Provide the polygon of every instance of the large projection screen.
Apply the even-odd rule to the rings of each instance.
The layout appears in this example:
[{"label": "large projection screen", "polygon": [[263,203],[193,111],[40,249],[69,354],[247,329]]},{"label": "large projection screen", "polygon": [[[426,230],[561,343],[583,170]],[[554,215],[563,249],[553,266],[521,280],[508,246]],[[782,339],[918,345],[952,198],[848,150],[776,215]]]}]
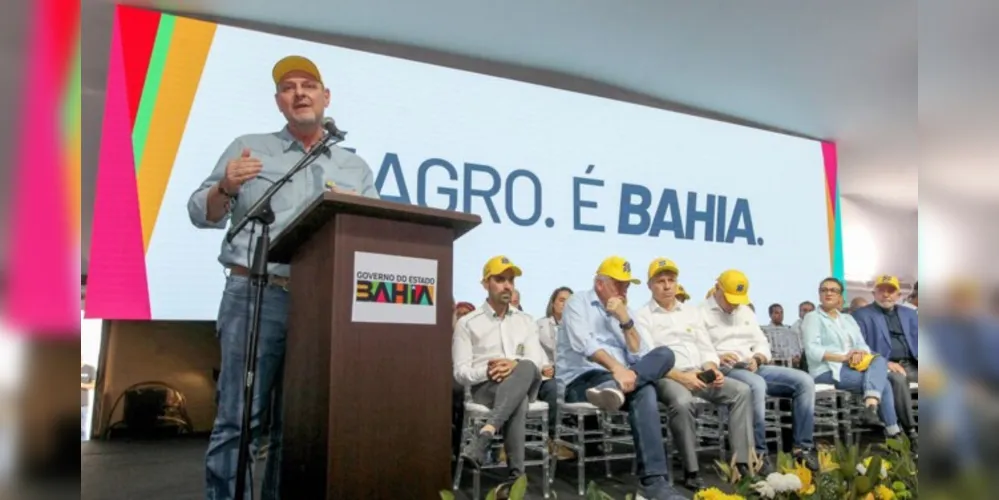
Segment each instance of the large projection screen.
[{"label": "large projection screen", "polygon": [[[148,11],[119,7],[111,50],[88,281],[87,316],[114,319],[215,320],[225,274],[217,259],[224,232],[193,228],[187,213],[187,199],[206,177],[227,145],[238,135],[279,131],[285,124],[275,105],[271,67],[281,57],[296,53],[316,61],[332,94],[330,114],[349,134],[344,146],[355,150],[371,166],[382,198],[477,213],[484,224],[455,243],[455,299],[479,304],[485,298],[479,280],[483,263],[491,256],[505,254],[525,270],[517,285],[526,312],[542,316],[550,291],[563,284],[578,290],[588,288],[599,261],[613,253],[627,258],[643,279],[648,262],[661,255],[673,259],[681,268],[680,281],[698,302],[722,270],[735,267],[750,275],[752,297],[763,320],[769,303],[781,303],[793,310],[798,302],[815,298],[817,282],[834,271],[838,257],[835,149],[829,144],[548,87]],[[636,306],[650,299],[645,285],[633,287],[630,299]]]}]

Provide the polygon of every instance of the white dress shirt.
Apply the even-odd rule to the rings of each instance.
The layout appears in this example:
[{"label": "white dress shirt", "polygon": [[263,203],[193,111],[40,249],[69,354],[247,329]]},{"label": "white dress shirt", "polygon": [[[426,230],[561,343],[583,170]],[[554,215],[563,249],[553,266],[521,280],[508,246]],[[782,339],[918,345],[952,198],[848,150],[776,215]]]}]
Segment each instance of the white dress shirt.
[{"label": "white dress shirt", "polygon": [[675,358],[674,368],[680,371],[702,369],[708,363],[719,364],[719,358],[705,328],[700,309],[695,305],[685,305],[677,301],[672,310],[667,310],[659,305],[654,299],[636,311],[635,323],[640,325],[639,332],[649,337],[644,340],[652,347],[667,346],[674,352]]},{"label": "white dress shirt", "polygon": [[554,364],[557,333],[559,326],[554,317],[546,317],[538,320],[536,324],[540,343],[547,357],[547,364]]},{"label": "white dress shirt", "polygon": [[516,309],[511,306],[503,317],[498,316],[487,302],[481,307],[459,319],[454,332],[452,344],[452,353],[454,377],[458,383],[467,386],[475,385],[488,380],[488,361],[495,359],[526,359],[534,362],[539,371],[547,364],[546,357],[539,341],[536,323],[530,315]]},{"label": "white dress shirt", "polygon": [[734,353],[743,361],[747,361],[754,355],[759,354],[769,360],[773,357],[769,344],[757,320],[755,313],[747,306],[743,305],[737,306],[731,314],[725,312],[719,307],[715,298],[710,296],[701,306],[701,313],[712,343],[717,354]]}]

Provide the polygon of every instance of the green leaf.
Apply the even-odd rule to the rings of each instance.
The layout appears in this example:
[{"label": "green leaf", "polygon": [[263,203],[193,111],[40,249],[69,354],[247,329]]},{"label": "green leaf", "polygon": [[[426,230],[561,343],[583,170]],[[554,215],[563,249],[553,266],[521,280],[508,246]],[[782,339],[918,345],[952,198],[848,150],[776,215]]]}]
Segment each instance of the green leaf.
[{"label": "green leaf", "polygon": [[509,500],[522,500],[526,498],[526,494],[528,482],[526,475],[521,475],[514,483],[510,489]]},{"label": "green leaf", "polygon": [[625,498],[625,500],[634,500],[635,497],[634,496],[632,493],[628,493]]},{"label": "green leaf", "polygon": [[880,482],[882,466],[882,458],[879,456],[873,456],[868,467],[866,475],[872,486],[872,487]]},{"label": "green leaf", "polygon": [[858,476],[854,482],[854,488],[856,493],[860,495],[865,495],[871,491],[873,487],[873,485],[868,477],[864,476]]},{"label": "green leaf", "polygon": [[455,500],[454,494],[450,491],[446,490],[441,490],[440,493],[441,500]]},{"label": "green leaf", "polygon": [[907,490],[906,486],[903,482],[899,481],[896,481],[892,483],[892,487],[896,492],[905,491]]},{"label": "green leaf", "polygon": [[489,492],[486,497],[486,500],[496,500],[499,488],[503,486],[502,485],[490,491]]}]

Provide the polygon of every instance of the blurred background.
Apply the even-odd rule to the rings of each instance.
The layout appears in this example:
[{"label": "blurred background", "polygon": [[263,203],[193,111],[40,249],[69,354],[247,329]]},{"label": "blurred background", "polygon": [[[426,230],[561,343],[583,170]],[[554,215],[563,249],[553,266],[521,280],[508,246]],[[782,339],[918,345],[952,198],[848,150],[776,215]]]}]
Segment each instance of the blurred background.
[{"label": "blurred background", "polygon": [[[838,147],[844,274],[851,297],[868,295],[875,275],[897,274],[907,290],[922,281],[921,341],[931,353],[920,394],[927,429],[920,471],[929,498],[986,498],[999,444],[993,429],[999,422],[999,290],[995,251],[999,243],[999,59],[999,3],[986,1],[778,2],[739,4],[647,1],[612,7],[506,2],[502,8],[439,0],[404,6],[392,1],[295,2],[295,6],[258,0],[134,1],[127,4],[587,93],[835,143]],[[215,347],[210,322],[137,322],[83,317],[109,53],[116,3],[103,0],[7,0],[0,21],[0,108],[7,113],[0,148],[6,159],[0,170],[0,255],[4,291],[0,324],[0,471],[14,495],[51,495],[57,483],[41,483],[39,477],[79,482],[72,456],[77,440],[102,435],[106,422],[94,418],[95,396],[112,404],[132,383],[169,378],[186,392],[195,426],[211,426]],[[81,362],[81,423],[77,427],[70,365],[79,343]],[[502,19],[502,23],[487,26],[482,19]]]}]

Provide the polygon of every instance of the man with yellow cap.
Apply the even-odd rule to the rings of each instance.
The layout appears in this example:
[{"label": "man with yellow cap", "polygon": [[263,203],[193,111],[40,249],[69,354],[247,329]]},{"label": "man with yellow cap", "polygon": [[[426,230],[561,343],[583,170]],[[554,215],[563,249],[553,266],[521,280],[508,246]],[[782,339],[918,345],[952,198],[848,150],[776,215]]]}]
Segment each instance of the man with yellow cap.
[{"label": "man with yellow cap", "polygon": [[563,313],[563,328],[558,331],[555,377],[565,389],[566,404],[586,401],[605,411],[617,411],[624,408],[628,413],[637,453],[640,494],[646,498],[658,500],[682,498],[668,483],[669,465],[666,460],[655,383],[674,367],[674,353],[667,347],[652,348],[634,321],[634,315],[627,305],[627,293],[630,286],[641,282],[633,277],[630,263],[621,257],[613,256],[604,260],[597,269],[591,290],[574,294],[566,303]]},{"label": "man with yellow cap", "polygon": [[814,422],[815,386],[812,377],[803,371],[769,364],[772,357],[771,349],[754,313],[749,307],[749,280],[743,272],[734,269],[725,271],[718,277],[713,295],[702,304],[702,315],[709,335],[722,364],[722,371],[730,378],[746,383],[752,391],[754,419],[754,442],[757,454],[764,463],[763,475],[773,466],[767,458],[767,445],[765,439],[765,416],[767,395],[792,399],[793,433],[792,455],[814,471],[818,468],[818,461],[815,455],[813,438]]},{"label": "man with yellow cap", "polygon": [[653,298],[638,310],[635,318],[650,345],[668,347],[675,353],[675,366],[657,383],[659,399],[667,407],[670,428],[677,445],[685,471],[684,487],[697,492],[706,486],[700,476],[696,450],[697,441],[695,397],[729,409],[729,440],[737,467],[744,475],[749,473],[750,452],[753,447],[753,420],[751,391],[748,385],[733,379],[726,378],[719,369],[719,358],[707,332],[698,306],[681,304],[677,299],[679,268],[672,260],[661,257],[651,261],[648,270],[648,287]]},{"label": "man with yellow cap", "polygon": [[529,402],[536,397],[541,381],[542,372],[550,372],[552,368],[547,362],[533,318],[511,305],[516,278],[522,275],[521,269],[505,256],[495,256],[484,264],[481,283],[487,294],[486,302],[479,308],[458,320],[453,336],[452,353],[454,377],[459,384],[469,387],[473,401],[491,408],[484,424],[462,450],[461,458],[477,468],[482,466],[497,431],[502,428],[511,480],[524,473],[527,410]]},{"label": "man with yellow cap", "polygon": [[884,275],[876,278],[873,293],[874,302],[853,311],[852,315],[858,324],[864,338],[872,352],[881,356],[888,361],[888,379],[893,392],[895,409],[902,428],[908,435],[915,450],[918,437],[910,386],[910,382],[918,382],[918,313],[914,309],[899,307],[900,283],[896,276]]},{"label": "man with yellow cap", "polygon": [[[278,132],[240,135],[228,145],[210,173],[189,198],[187,206],[191,222],[196,228],[223,230],[242,219],[262,195],[314,148],[323,148],[314,162],[276,192],[270,202],[275,220],[269,225],[271,238],[277,238],[306,206],[332,184],[336,190],[377,198],[372,171],[361,158],[343,148],[323,146],[325,109],[330,105],[330,94],[316,65],[303,56],[289,56],[274,64],[270,76],[275,86],[274,101],[287,124]],[[217,384],[217,413],[206,456],[206,485],[208,498],[220,500],[234,498],[238,449],[242,417],[245,350],[249,326],[251,288],[252,230],[260,231],[256,224],[248,224],[231,241],[223,241],[218,260],[226,270],[227,278],[217,321],[221,346],[221,368]],[[256,401],[281,401],[282,391],[280,373],[283,365],[288,308],[289,265],[269,263],[261,313],[257,364],[253,377]],[[270,409],[270,448],[263,478],[261,499],[277,498],[279,465],[275,459],[281,455],[282,419],[279,404]],[[264,405],[253,405],[252,432],[258,434],[261,417],[269,409]]]},{"label": "man with yellow cap", "polygon": [[676,298],[679,302],[684,303],[690,300],[690,296],[685,290],[683,286],[677,283],[677,289]]}]

